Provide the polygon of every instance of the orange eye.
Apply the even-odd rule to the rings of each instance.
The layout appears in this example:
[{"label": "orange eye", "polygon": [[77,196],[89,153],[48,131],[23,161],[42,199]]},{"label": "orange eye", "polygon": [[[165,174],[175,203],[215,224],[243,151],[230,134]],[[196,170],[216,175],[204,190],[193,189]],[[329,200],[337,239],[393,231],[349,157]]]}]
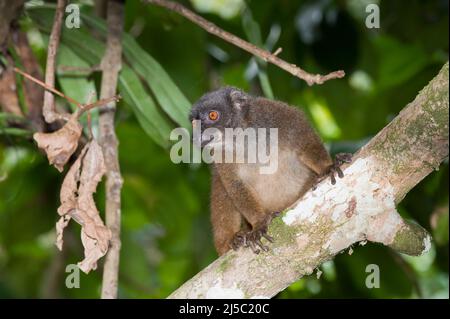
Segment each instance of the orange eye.
[{"label": "orange eye", "polygon": [[210,111],[209,114],[209,119],[213,121],[217,120],[219,116],[218,112],[216,111]]}]

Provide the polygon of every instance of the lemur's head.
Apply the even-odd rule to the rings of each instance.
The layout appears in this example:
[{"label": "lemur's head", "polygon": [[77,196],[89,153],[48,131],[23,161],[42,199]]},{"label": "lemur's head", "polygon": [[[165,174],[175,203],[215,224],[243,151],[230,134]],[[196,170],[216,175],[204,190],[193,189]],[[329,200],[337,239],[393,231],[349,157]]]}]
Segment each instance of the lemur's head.
[{"label": "lemur's head", "polygon": [[[204,146],[213,140],[213,136],[207,134],[213,130],[205,131],[207,128],[217,128],[223,135],[225,132],[225,128],[233,128],[242,127],[244,117],[245,105],[251,97],[243,91],[233,87],[226,87],[210,92],[202,96],[193,106],[189,117],[193,125],[201,125],[201,140],[195,142],[200,142],[201,146]],[[219,142],[216,137],[214,141]]]}]

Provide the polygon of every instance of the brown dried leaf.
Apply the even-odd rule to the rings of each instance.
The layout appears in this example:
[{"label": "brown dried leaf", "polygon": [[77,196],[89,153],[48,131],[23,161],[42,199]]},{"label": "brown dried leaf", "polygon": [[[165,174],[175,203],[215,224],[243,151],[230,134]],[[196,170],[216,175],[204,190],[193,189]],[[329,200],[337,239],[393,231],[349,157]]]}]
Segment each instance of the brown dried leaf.
[{"label": "brown dried leaf", "polygon": [[63,233],[64,229],[68,224],[71,218],[69,213],[74,210],[76,210],[77,204],[77,200],[78,184],[80,176],[80,169],[82,161],[90,144],[87,144],[83,149],[80,154],[78,158],[71,167],[65,177],[62,186],[61,185],[60,198],[61,204],[57,211],[61,217],[56,225],[56,231],[57,235],[56,244],[59,250],[62,250],[63,240]]},{"label": "brown dried leaf", "polygon": [[97,260],[106,254],[111,236],[110,230],[106,227],[101,219],[93,198],[95,192],[98,184],[106,171],[103,154],[101,148],[97,142],[93,140],[85,146],[80,156],[70,169],[63,183],[60,195],[61,205],[58,209],[58,213],[62,216],[57,225],[57,244],[59,248],[62,243],[62,231],[71,217],[82,226],[81,233],[81,239],[84,247],[85,259],[78,264],[81,270],[86,273],[97,267]]},{"label": "brown dried leaf", "polygon": [[85,250],[85,259],[79,265],[80,269],[87,273],[92,269],[96,269],[96,264],[97,260],[106,254],[111,236],[111,232],[103,223],[100,217],[94,201],[93,196],[99,182],[106,171],[102,149],[94,139],[90,144],[89,149],[83,161],[83,167],[80,178],[80,186],[78,190],[78,202],[79,212],[85,213],[79,217],[83,219],[82,235],[81,237]]},{"label": "brown dried leaf", "polygon": [[72,116],[62,128],[52,133],[35,133],[33,136],[37,143],[39,148],[43,149],[46,153],[50,164],[55,166],[61,173],[64,166],[76,149],[78,145],[78,141],[82,132],[82,127],[75,116]]},{"label": "brown dried leaf", "polygon": [[70,215],[65,215],[61,217],[60,218],[56,224],[56,244],[57,248],[61,251],[62,250],[63,242],[63,232],[65,228],[68,224],[71,218]]}]

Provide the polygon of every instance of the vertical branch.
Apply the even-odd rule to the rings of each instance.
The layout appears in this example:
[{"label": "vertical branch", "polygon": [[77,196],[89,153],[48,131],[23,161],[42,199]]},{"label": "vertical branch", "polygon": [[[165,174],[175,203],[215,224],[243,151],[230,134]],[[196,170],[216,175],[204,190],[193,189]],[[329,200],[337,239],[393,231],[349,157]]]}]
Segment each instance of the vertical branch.
[{"label": "vertical branch", "polygon": [[[45,77],[45,83],[50,87],[55,88],[55,77],[56,57],[59,44],[60,40],[62,23],[63,19],[66,2],[65,0],[58,0],[52,29],[49,42],[46,64]],[[52,93],[48,91],[44,91],[43,114],[46,122],[49,123],[55,122],[57,120],[64,119],[68,121],[69,115],[65,114],[58,114],[55,109],[55,99]]]},{"label": "vertical branch", "polygon": [[[118,280],[120,249],[121,244],[120,237],[121,201],[120,194],[123,181],[121,176],[118,158],[118,141],[115,132],[114,121],[116,106],[116,102],[112,101],[100,109],[99,126],[100,124],[100,141],[103,151],[107,170],[106,177],[106,224],[112,233],[110,248],[107,254],[104,266],[102,293],[102,298],[117,298]],[[109,97],[115,94],[118,80],[118,74],[121,68],[121,57],[122,53],[121,40],[123,25],[123,2],[119,0],[109,0],[107,4],[107,26],[108,30],[106,48],[101,64],[102,71],[101,94],[101,98]]]}]

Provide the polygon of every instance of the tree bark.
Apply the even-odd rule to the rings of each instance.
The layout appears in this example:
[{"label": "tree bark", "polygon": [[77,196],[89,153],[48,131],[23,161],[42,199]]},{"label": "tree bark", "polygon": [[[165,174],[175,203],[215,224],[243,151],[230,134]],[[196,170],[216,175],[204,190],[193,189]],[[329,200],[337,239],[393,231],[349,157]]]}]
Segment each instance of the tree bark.
[{"label": "tree bark", "polygon": [[428,251],[432,241],[427,232],[419,225],[403,220],[394,206],[403,199],[407,192],[431,172],[448,156],[449,136],[448,130],[449,110],[449,94],[448,88],[449,66],[447,62],[436,77],[401,111],[399,115],[355,155],[352,163],[343,168],[344,177],[332,186],[329,180],[322,181],[315,190],[311,190],[270,225],[269,233],[275,240],[269,252],[256,255],[249,249],[230,251],[215,261],[171,294],[168,298],[270,298],[303,276],[310,274],[324,262],[331,259],[337,254],[357,243],[364,244],[367,240],[384,244],[400,252],[412,255],[420,255]]},{"label": "tree bark", "polygon": [[[48,47],[45,74],[45,84],[51,88],[55,88],[55,75],[57,51],[60,43],[61,32],[66,4],[66,0],[58,0],[53,24]],[[67,114],[60,114],[56,111],[55,104],[55,98],[52,92],[47,89],[44,93],[44,98],[42,110],[45,121],[50,124],[58,120],[63,120],[68,121],[71,115]]]},{"label": "tree bark", "polygon": [[[115,132],[114,120],[116,108],[116,104],[114,100],[105,106],[100,108],[99,127],[100,125],[100,140],[103,150],[107,170],[106,177],[106,224],[112,233],[112,237],[109,250],[106,256],[103,275],[102,298],[117,298],[120,251],[121,244],[120,237],[121,211],[121,196],[122,180],[118,158],[118,141]],[[121,66],[121,59],[122,51],[121,40],[123,28],[123,1],[109,0],[107,6],[107,25],[108,29],[105,53],[101,65],[103,71],[101,87],[101,99],[115,95],[117,86],[118,76]]]}]

